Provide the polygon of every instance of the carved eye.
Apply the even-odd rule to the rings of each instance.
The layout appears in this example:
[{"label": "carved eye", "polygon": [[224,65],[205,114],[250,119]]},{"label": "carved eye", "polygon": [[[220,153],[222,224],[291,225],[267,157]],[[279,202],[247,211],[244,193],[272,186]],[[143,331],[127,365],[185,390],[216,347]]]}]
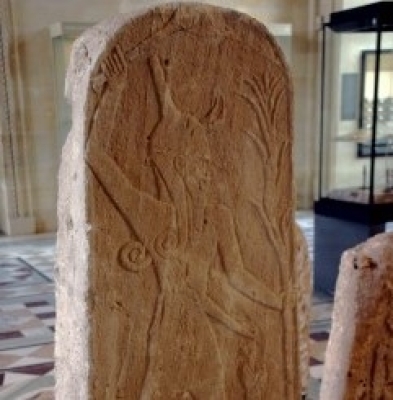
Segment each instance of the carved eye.
[{"label": "carved eye", "polygon": [[130,241],[125,244],[120,248],[118,257],[120,266],[126,270],[132,272],[136,273],[141,271],[151,264],[152,260],[151,256],[147,252],[145,246],[141,243],[137,241]]}]

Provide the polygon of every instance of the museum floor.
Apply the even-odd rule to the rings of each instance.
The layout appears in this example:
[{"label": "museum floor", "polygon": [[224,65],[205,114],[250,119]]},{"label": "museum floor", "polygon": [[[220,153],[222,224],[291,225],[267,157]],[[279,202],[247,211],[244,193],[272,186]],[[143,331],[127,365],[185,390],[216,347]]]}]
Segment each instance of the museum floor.
[{"label": "museum floor", "polygon": [[[54,267],[55,235],[40,235],[35,237],[12,239],[0,236],[0,400],[46,400],[53,399],[54,373],[53,348],[55,317],[54,284],[53,277]],[[330,316],[332,308],[332,298],[316,293],[313,298],[312,321],[310,335],[312,350],[310,361],[310,370],[311,376],[308,400],[317,400],[320,381],[322,374],[325,349],[330,327]],[[310,247],[310,253],[312,258],[313,221],[311,213],[302,213],[297,215],[298,222],[305,233]]]}]

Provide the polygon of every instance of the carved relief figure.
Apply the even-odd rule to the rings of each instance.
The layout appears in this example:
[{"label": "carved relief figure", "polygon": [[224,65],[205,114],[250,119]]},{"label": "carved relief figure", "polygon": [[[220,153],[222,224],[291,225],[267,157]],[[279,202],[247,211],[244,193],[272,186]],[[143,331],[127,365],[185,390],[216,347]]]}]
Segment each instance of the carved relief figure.
[{"label": "carved relief figure", "polygon": [[[207,127],[195,116],[181,111],[174,102],[164,69],[157,55],[150,56],[151,72],[161,112],[160,120],[148,137],[148,147],[146,151],[146,162],[151,166],[158,191],[157,197],[136,189],[112,158],[94,141],[94,136],[89,139],[87,162],[92,172],[113,204],[129,227],[131,239],[119,251],[119,263],[128,271],[136,273],[145,268],[154,268],[159,290],[147,338],[147,367],[140,399],[206,399],[217,400],[226,398],[224,368],[212,322],[221,324],[232,332],[245,338],[251,342],[255,341],[255,327],[251,321],[231,315],[208,296],[207,290],[212,266],[219,262],[226,276],[228,288],[244,297],[246,301],[281,312],[283,308],[282,295],[275,293],[247,271],[244,267],[231,209],[223,204],[212,202],[210,194],[212,159],[209,145]],[[115,65],[116,75],[126,69],[120,57],[106,60],[107,66]],[[116,196],[118,186],[125,188],[127,196]],[[106,68],[108,82],[111,78],[110,68]],[[252,368],[246,361],[244,368]]]}]

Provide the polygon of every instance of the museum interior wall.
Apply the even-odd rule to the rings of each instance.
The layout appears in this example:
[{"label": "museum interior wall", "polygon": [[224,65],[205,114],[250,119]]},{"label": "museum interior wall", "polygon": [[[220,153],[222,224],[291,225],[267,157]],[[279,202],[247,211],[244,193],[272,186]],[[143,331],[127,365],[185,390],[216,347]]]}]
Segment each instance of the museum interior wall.
[{"label": "museum interior wall", "polygon": [[[80,30],[89,25],[120,12],[127,12],[147,2],[127,0],[114,0],[110,2],[102,0],[69,1],[39,0],[0,0],[1,40],[0,67],[5,78],[0,85],[1,118],[0,177],[0,230],[8,234],[19,234],[49,232],[56,231],[57,172],[62,144],[69,125],[67,106],[63,97],[63,82],[70,45]],[[289,36],[278,38],[285,48],[294,79],[295,111],[295,139],[294,154],[298,209],[311,209],[314,196],[316,155],[318,131],[318,70],[319,66],[318,51],[320,16],[325,15],[343,6],[343,1],[313,0],[267,0],[219,1],[209,1],[224,6],[229,6],[247,12],[262,21],[269,27],[281,27],[276,34]],[[351,0],[351,7],[365,2]]]}]

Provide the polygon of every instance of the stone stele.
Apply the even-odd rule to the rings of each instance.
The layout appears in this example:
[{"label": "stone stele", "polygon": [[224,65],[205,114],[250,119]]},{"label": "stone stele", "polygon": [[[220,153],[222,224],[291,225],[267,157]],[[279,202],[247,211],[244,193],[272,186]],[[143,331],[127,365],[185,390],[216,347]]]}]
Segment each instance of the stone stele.
[{"label": "stone stele", "polygon": [[320,400],[388,400],[393,399],[393,233],[385,233],[372,238],[363,244],[344,253],[341,262],[339,275],[336,289],[332,330],[327,349],[324,375],[321,390]]},{"label": "stone stele", "polygon": [[295,239],[293,215],[292,162],[292,88],[287,68],[277,45],[264,27],[249,17],[232,11],[204,5],[180,4],[156,7],[138,15],[115,18],[87,31],[74,45],[67,77],[67,94],[72,103],[73,125],[64,149],[60,175],[58,253],[56,351],[57,379],[56,400],[172,399],[219,400],[240,399],[299,400],[300,395],[294,265]]}]

